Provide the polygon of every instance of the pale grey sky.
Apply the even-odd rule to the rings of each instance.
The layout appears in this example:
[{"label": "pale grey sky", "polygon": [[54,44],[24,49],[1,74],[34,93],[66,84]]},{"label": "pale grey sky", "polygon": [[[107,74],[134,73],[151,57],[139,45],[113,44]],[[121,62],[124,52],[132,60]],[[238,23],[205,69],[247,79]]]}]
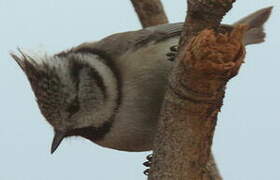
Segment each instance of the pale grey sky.
[{"label": "pale grey sky", "polygon": [[[99,1],[85,0],[80,1],[60,0],[0,0],[0,80],[1,84],[0,99],[1,124],[0,129],[0,180],[74,180],[81,179],[85,180],[96,179],[104,180],[113,179],[140,180],[145,179],[142,163],[148,153],[127,153],[100,147],[84,139],[74,138],[64,141],[56,153],[51,156],[49,151],[53,132],[40,113],[28,82],[22,71],[9,56],[9,52],[18,47],[51,53],[57,52],[79,44],[85,41],[97,40],[113,33],[138,29],[141,27],[129,0],[120,0],[116,1],[108,0]],[[280,45],[279,35],[280,29],[280,0],[238,0],[233,9],[227,16],[224,22],[229,23],[233,22],[253,11],[271,5],[275,6],[272,16],[266,26],[267,38],[266,43],[248,47],[246,62],[243,66],[239,75],[230,82],[222,110],[220,114],[214,144],[214,152],[224,179],[231,180],[263,180],[280,179],[279,169],[280,135],[279,109],[280,91],[279,79],[280,73],[279,49]],[[183,21],[185,16],[185,0],[162,0],[171,22]]]}]

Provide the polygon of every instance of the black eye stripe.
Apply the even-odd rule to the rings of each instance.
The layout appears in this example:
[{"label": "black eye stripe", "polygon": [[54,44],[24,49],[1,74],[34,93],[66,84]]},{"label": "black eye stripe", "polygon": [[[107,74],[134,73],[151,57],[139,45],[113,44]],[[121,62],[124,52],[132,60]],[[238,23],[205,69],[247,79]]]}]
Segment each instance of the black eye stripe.
[{"label": "black eye stripe", "polygon": [[78,90],[80,81],[79,76],[80,73],[82,69],[86,69],[88,71],[88,75],[95,81],[97,85],[101,90],[104,95],[105,99],[107,95],[106,93],[107,91],[105,86],[104,81],[102,77],[97,70],[91,67],[87,64],[81,62],[73,57],[70,56],[69,64],[70,66],[70,75],[72,79],[72,80],[76,85],[77,92]]},{"label": "black eye stripe", "polygon": [[103,81],[103,79],[99,73],[94,69],[93,68],[89,68],[89,76],[93,79],[94,79],[97,85],[101,90],[104,95],[104,98],[108,97],[107,96],[106,91],[107,93],[105,85]]},{"label": "black eye stripe", "polygon": [[71,63],[69,63],[70,67],[70,76],[72,80],[76,85],[76,88],[78,92],[79,84],[79,75],[81,70],[84,66],[84,64],[78,62],[78,60],[77,62],[75,58],[70,56],[69,62]]},{"label": "black eye stripe", "polygon": [[77,96],[67,108],[66,111],[70,113],[69,114],[68,118],[72,118],[70,117],[72,116],[80,110],[80,104]]}]

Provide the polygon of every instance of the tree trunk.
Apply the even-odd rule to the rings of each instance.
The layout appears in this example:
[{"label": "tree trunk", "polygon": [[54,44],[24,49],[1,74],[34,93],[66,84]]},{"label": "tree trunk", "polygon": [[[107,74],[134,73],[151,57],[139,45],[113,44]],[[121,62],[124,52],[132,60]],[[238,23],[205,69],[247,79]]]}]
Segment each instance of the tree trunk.
[{"label": "tree trunk", "polygon": [[213,180],[221,179],[217,171],[213,171],[213,167],[217,170],[213,159],[210,155],[213,136],[217,119],[217,115],[222,105],[225,92],[225,88],[228,81],[237,74],[245,55],[245,50],[242,41],[243,35],[246,27],[239,26],[227,33],[218,32],[221,19],[232,6],[233,0],[188,0],[188,11],[180,43],[179,53],[176,60],[176,64],[169,78],[169,84],[162,108],[158,129],[154,144],[154,151],[152,165],[148,180]]}]

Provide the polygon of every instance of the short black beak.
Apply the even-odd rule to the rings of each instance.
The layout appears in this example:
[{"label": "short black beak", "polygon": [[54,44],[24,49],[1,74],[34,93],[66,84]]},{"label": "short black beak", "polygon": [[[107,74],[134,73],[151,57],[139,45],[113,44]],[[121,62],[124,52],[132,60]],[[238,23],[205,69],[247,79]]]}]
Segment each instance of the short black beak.
[{"label": "short black beak", "polygon": [[61,131],[55,130],[54,138],[53,139],[51,149],[51,154],[53,154],[56,150],[60,144],[63,140],[66,134],[65,132]]}]

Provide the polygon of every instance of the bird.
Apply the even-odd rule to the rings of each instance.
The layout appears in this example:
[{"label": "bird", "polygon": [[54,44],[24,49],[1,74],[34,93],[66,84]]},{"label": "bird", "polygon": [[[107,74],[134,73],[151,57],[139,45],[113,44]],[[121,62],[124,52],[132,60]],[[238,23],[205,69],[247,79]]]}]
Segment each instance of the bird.
[{"label": "bird", "polygon": [[[174,64],[173,60],[176,55],[177,46],[183,27],[183,23],[174,23],[154,26],[135,31],[114,34],[94,42],[87,42],[67,50],[51,55],[33,56],[19,50],[19,53],[11,53],[12,58],[16,61],[27,77],[36,98],[40,111],[48,123],[53,127],[54,135],[51,148],[53,154],[64,139],[73,136],[80,136],[104,147],[123,151],[138,152],[152,150],[161,107],[168,82],[168,76]],[[246,24],[248,28],[242,41],[246,45],[264,42],[265,35],[263,26],[270,16],[272,7],[267,7],[253,13],[231,25],[221,25],[221,28],[228,29],[240,24]]]}]

